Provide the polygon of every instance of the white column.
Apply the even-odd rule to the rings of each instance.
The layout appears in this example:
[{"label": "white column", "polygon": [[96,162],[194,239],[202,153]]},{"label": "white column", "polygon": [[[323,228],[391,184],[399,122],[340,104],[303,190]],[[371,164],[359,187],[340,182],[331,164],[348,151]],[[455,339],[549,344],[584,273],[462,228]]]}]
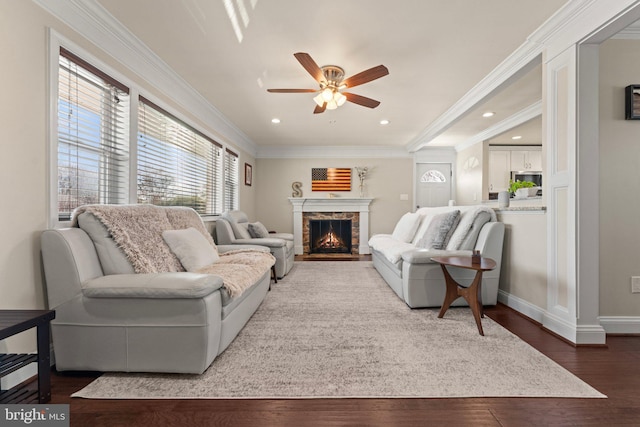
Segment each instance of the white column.
[{"label": "white column", "polygon": [[301,198],[289,198],[289,199],[293,206],[293,223],[294,245],[294,252],[296,255],[300,255],[304,253],[303,242],[303,207],[305,199]]},{"label": "white column", "polygon": [[359,254],[370,254],[370,249],[368,245],[369,229],[369,208],[368,204],[360,207],[359,216]]}]

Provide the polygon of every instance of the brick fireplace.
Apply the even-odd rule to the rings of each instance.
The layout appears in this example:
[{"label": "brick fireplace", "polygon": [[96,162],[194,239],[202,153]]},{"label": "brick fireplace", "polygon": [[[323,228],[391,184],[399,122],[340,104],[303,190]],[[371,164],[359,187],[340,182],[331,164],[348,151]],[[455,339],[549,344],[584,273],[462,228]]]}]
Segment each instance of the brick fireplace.
[{"label": "brick fireplace", "polygon": [[367,198],[289,198],[293,208],[293,223],[295,254],[307,254],[313,252],[310,240],[310,221],[323,220],[349,220],[351,224],[351,247],[349,254],[369,254],[370,250],[368,246],[369,232],[369,206],[373,199]]}]

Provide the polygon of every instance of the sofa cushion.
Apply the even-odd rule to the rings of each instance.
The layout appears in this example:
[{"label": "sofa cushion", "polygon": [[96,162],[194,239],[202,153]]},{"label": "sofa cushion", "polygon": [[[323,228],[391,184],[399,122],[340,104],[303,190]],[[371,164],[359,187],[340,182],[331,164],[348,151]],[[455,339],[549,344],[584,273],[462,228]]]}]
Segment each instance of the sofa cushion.
[{"label": "sofa cushion", "polygon": [[189,272],[194,272],[201,268],[214,263],[219,259],[218,253],[215,249],[198,230],[190,226],[189,228],[180,230],[167,230],[162,233],[163,238],[169,246],[171,250],[178,258],[185,269]]},{"label": "sofa cushion", "polygon": [[222,287],[223,279],[215,275],[178,272],[171,273],[123,274],[102,276],[82,283],[84,296],[94,298],[201,298]]},{"label": "sofa cushion", "polygon": [[483,226],[491,220],[490,214],[486,212],[479,212],[472,223],[471,227],[466,236],[462,241],[462,243],[455,249],[464,250],[473,250],[475,246],[479,234]]},{"label": "sofa cushion", "polygon": [[420,225],[421,215],[417,213],[408,212],[402,216],[396,225],[392,233],[392,236],[399,241],[407,243],[412,241],[416,231]]},{"label": "sofa cushion", "polygon": [[420,248],[433,249],[444,249],[447,245],[460,220],[460,210],[456,210],[432,216],[430,223],[424,234],[417,243],[416,246]]},{"label": "sofa cushion", "polygon": [[248,217],[244,212],[237,210],[227,211],[222,214],[222,218],[227,220],[231,226],[233,230],[234,234],[237,239],[250,239],[251,236],[248,230]]},{"label": "sofa cushion", "polygon": [[482,227],[488,222],[497,220],[494,210],[485,206],[477,206],[462,212],[460,221],[449,242],[446,248],[449,250],[469,250],[474,249],[476,241]]},{"label": "sofa cushion", "polygon": [[87,233],[93,242],[104,274],[106,275],[115,274],[131,274],[135,272],[133,267],[122,249],[118,247],[104,224],[92,213],[85,212],[78,216],[78,224],[81,229]]},{"label": "sofa cushion", "polygon": [[251,237],[256,238],[265,238],[269,237],[269,233],[265,226],[261,223],[260,222],[257,222],[253,223],[249,223],[248,226],[248,230]]},{"label": "sofa cushion", "polygon": [[[248,229],[249,223],[236,223],[235,225],[234,232],[236,236],[236,238],[241,239],[249,239],[251,238],[251,234],[250,234]],[[232,223],[232,227],[233,229],[233,225]]]},{"label": "sofa cushion", "polygon": [[390,263],[395,264],[402,259],[402,254],[407,251],[415,248],[413,244],[405,242],[402,242],[396,239],[391,235],[374,235],[369,241],[369,246],[382,254]]}]

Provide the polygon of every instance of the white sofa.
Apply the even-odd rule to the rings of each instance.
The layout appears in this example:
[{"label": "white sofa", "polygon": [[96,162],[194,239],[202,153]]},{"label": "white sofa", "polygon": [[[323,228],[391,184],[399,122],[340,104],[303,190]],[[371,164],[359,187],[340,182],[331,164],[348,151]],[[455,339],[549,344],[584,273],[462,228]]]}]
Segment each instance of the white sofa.
[{"label": "white sofa", "polygon": [[[195,246],[195,256],[184,256],[185,246],[175,255],[161,236],[165,230],[180,231],[193,226],[205,245],[214,245],[198,214],[190,208],[158,207],[147,205],[119,205],[113,209],[128,209],[129,225],[119,224],[125,236],[132,236],[140,230],[149,230],[154,236],[147,248],[136,250],[136,257],[130,258],[118,244],[112,234],[96,215],[86,212],[77,217],[77,227],[45,230],[40,238],[49,309],[56,309],[56,317],[51,326],[57,369],[61,371],[76,370],[187,373],[200,374],[223,352],[241,330],[266,296],[270,285],[271,267],[275,261],[266,248],[254,247],[250,253],[237,253],[225,258],[224,249],[238,250],[238,246],[224,248],[218,245],[220,273],[191,272],[182,262],[198,260],[204,251]],[[238,270],[256,269],[255,281],[239,295],[233,295],[226,287],[228,280]],[[152,271],[139,273],[135,265],[149,261],[148,252],[156,254],[156,265],[149,264]],[[268,266],[255,262],[255,257],[246,258],[255,251],[271,261]]]},{"label": "white sofa", "polygon": [[[504,234],[504,223],[497,222],[495,213],[492,209],[482,206],[446,206],[448,207],[422,208],[414,213],[405,214],[396,225],[393,234],[379,234],[371,237],[369,243],[372,253],[373,265],[398,296],[411,308],[428,307],[440,307],[445,297],[445,285],[444,278],[440,265],[430,260],[433,256],[471,255],[473,250],[479,250],[482,256],[494,259],[497,264],[496,269],[483,273],[482,288],[482,300],[484,305],[495,305],[497,300]],[[456,210],[460,211],[459,222],[452,227],[448,234],[449,240],[443,249],[423,248],[417,246],[425,235],[434,218],[438,215]],[[447,267],[450,273],[455,280],[464,285],[470,284],[475,275],[475,271],[466,269]],[[452,305],[468,305],[463,298],[459,298]]]},{"label": "white sofa", "polygon": [[242,210],[225,211],[216,221],[216,240],[219,245],[255,245],[267,247],[276,259],[275,268],[276,277],[279,279],[283,278],[293,267],[295,254],[294,251],[293,234],[287,233],[270,233],[260,237],[252,236],[249,229],[250,225],[261,223],[250,223],[247,216]]}]

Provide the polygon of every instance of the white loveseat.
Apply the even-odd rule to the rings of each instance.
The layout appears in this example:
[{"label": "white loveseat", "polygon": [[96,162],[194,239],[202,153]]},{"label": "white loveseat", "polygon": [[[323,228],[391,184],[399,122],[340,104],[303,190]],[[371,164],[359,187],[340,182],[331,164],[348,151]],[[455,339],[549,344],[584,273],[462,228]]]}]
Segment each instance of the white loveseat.
[{"label": "white loveseat", "polygon": [[[495,213],[492,209],[482,206],[446,206],[448,207],[422,208],[415,212],[405,214],[396,225],[393,234],[379,234],[371,237],[369,243],[372,253],[373,265],[393,290],[410,308],[427,307],[439,307],[443,303],[446,288],[442,271],[440,265],[430,260],[433,256],[471,255],[473,250],[479,250],[482,256],[494,259],[498,265],[495,269],[484,273],[482,283],[482,300],[484,305],[495,305],[497,300],[504,234],[504,224],[497,221]],[[425,246],[425,233],[434,231],[434,218],[440,219],[446,213],[450,213],[456,210],[460,211],[459,220],[447,233],[445,245],[442,249],[424,248],[418,247],[419,243]],[[464,285],[470,284],[476,271],[447,267],[450,273],[455,280]],[[463,298],[459,298],[452,305],[468,305]]]}]

